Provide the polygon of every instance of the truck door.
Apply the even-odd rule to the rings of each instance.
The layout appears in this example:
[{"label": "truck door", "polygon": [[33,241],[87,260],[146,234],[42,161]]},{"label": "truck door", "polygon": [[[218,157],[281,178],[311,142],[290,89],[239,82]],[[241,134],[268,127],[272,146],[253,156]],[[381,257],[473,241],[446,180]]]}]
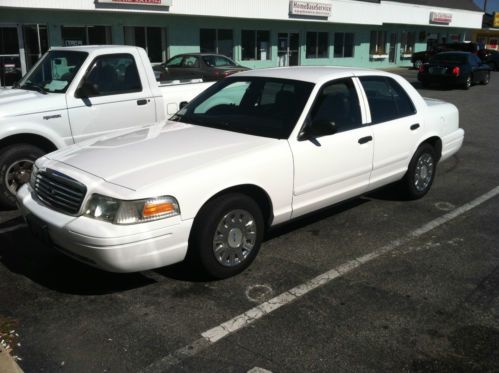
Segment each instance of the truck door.
[{"label": "truck door", "polygon": [[76,91],[72,94],[68,92],[67,101],[70,124],[75,143],[120,130],[156,122],[156,111],[154,99],[147,84],[142,84],[147,81],[144,71],[137,67],[136,60],[132,54],[123,53],[98,56],[94,59]]}]

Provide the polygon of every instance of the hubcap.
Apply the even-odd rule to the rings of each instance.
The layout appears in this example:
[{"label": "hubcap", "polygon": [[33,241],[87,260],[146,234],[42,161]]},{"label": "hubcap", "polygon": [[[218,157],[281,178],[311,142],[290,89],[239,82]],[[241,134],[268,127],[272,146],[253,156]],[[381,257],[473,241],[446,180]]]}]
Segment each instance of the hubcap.
[{"label": "hubcap", "polygon": [[416,189],[420,192],[424,191],[430,184],[433,176],[433,172],[434,164],[433,157],[427,153],[423,153],[418,159],[416,166],[414,178],[414,185]]},{"label": "hubcap", "polygon": [[224,216],[219,223],[216,229],[213,240],[213,250],[216,260],[225,267],[233,267],[239,265],[246,260],[248,256],[255,247],[257,234],[257,227],[253,216],[247,210],[233,210]]},{"label": "hubcap", "polygon": [[32,160],[24,159],[15,162],[9,166],[5,175],[5,184],[10,192],[11,194],[15,195],[18,189],[24,184],[28,182],[31,176],[32,167],[34,162]]}]

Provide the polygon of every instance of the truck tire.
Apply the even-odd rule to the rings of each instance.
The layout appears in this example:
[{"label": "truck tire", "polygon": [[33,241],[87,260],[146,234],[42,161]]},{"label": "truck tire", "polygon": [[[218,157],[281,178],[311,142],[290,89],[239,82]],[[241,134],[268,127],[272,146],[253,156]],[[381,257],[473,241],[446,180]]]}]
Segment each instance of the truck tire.
[{"label": "truck tire", "polygon": [[232,193],[217,197],[207,202],[196,216],[189,241],[189,258],[197,265],[211,278],[221,279],[233,276],[241,272],[249,266],[258,254],[263,238],[264,229],[263,216],[260,208],[254,200],[244,194]]},{"label": "truck tire", "polygon": [[27,144],[14,144],[5,148],[0,154],[0,203],[3,207],[12,208],[16,208],[16,203],[15,194],[20,187],[30,179],[32,166],[36,160],[45,154],[43,150],[33,145]]}]

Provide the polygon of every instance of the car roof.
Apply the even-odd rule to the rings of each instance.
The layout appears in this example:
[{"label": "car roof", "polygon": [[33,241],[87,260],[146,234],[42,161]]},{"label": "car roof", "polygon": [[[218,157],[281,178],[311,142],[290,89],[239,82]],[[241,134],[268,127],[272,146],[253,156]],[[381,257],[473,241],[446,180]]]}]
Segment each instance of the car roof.
[{"label": "car roof", "polygon": [[393,76],[393,74],[379,70],[347,67],[327,66],[299,66],[295,67],[283,67],[260,69],[250,70],[238,73],[234,76],[241,77],[260,77],[284,79],[304,81],[319,84],[335,79],[352,76],[376,75],[381,76]]}]

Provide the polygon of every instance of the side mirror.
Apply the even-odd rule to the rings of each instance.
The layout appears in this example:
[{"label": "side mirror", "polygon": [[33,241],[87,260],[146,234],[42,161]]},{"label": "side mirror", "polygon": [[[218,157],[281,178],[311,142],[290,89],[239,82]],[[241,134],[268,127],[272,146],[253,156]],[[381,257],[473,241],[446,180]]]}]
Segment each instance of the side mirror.
[{"label": "side mirror", "polygon": [[336,134],[337,130],[336,123],[325,119],[315,119],[306,126],[300,135],[300,140],[310,140],[315,139],[319,137]]},{"label": "side mirror", "polygon": [[97,84],[92,83],[85,81],[84,81],[76,91],[75,94],[76,98],[85,98],[92,97],[98,95],[99,91],[99,88]]},{"label": "side mirror", "polygon": [[182,101],[181,103],[180,101],[179,108],[182,109],[188,105],[188,102],[186,101]]}]

